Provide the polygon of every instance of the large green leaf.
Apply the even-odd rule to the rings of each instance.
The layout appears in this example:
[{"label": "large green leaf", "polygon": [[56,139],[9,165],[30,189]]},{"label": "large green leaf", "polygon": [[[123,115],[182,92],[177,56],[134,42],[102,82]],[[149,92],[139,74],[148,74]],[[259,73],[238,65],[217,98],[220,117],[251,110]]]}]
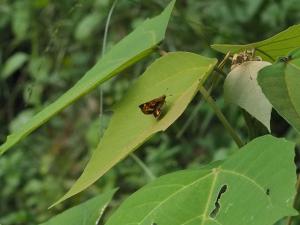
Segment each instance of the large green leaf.
[{"label": "large green leaf", "polygon": [[281,32],[274,36],[262,41],[243,45],[218,44],[215,44],[210,47],[220,52],[225,53],[229,52],[234,53],[240,52],[249,49],[255,48],[257,55],[260,55],[265,61],[269,61],[273,62],[279,57],[288,54],[292,50],[300,46],[300,24],[289,27],[289,28]]},{"label": "large green leaf", "polygon": [[294,144],[282,139],[278,139],[268,135],[253,140],[230,158],[214,168],[207,168],[196,170],[186,170],[162,176],[130,196],[110,218],[105,225],[150,225],[154,223],[158,225],[257,225],[271,225],[284,216],[297,215],[296,210],[292,207],[295,194],[296,170],[294,163]]},{"label": "large green leaf", "polygon": [[249,61],[235,67],[228,75],[225,80],[224,85],[224,96],[227,101],[228,102],[236,104],[244,109],[268,128],[270,132],[270,120],[271,116],[272,106],[268,100],[264,95],[260,87],[257,82],[257,77],[258,71],[271,64],[269,62],[259,61]]},{"label": "large green leaf", "polygon": [[289,54],[288,58],[279,60],[273,65],[266,67],[260,71],[258,77],[258,81],[264,93],[278,113],[288,121],[294,128],[300,132],[300,49],[297,49]]},{"label": "large green leaf", "polygon": [[[131,88],[121,102],[117,105],[109,126],[83,173],[66,195],[57,202],[60,202],[83,190],[92,184],[117,163],[138,147],[158,131],[162,131],[169,127],[183,112],[197,91],[199,85],[204,81],[215,65],[217,60],[204,57],[196,54],[184,52],[178,52],[176,53],[170,53],[154,62]],[[166,95],[166,104],[163,108],[163,115],[157,120],[151,115],[146,115],[142,113],[138,106],[143,103],[163,95]]]},{"label": "large green leaf", "polygon": [[113,190],[99,195],[83,203],[71,208],[52,218],[46,222],[41,224],[42,225],[93,225],[97,224],[97,221],[99,221],[103,214],[107,206],[111,200],[116,190]]},{"label": "large green leaf", "polygon": [[117,44],[92,68],[69,90],[57,100],[45,108],[35,116],[16,132],[8,136],[6,142],[0,146],[0,155],[15,144],[47,121],[53,116],[81,97],[95,88],[100,84],[104,82],[126,68],[152,52],[157,44],[164,38],[165,32],[175,1],[173,0],[161,14],[153,19],[147,20],[133,32],[127,36]]}]

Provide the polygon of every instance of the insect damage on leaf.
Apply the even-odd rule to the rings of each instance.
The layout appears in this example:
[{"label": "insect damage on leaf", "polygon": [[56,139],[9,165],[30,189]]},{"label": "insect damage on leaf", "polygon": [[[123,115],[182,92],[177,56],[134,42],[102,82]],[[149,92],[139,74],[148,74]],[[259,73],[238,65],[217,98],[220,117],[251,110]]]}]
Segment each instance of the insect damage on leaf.
[{"label": "insect damage on leaf", "polygon": [[227,190],[227,185],[223,185],[220,190],[218,194],[217,198],[215,202],[215,207],[211,213],[210,212],[210,217],[215,218],[217,214],[218,213],[221,206],[219,202],[220,199],[223,193],[224,194]]},{"label": "insect damage on leaf", "polygon": [[281,62],[288,63],[291,59],[292,61],[292,57],[290,54],[289,56],[281,57],[279,57],[279,61]]},{"label": "insect damage on leaf", "polygon": [[231,70],[233,70],[236,66],[240,65],[245,62],[250,61],[262,61],[262,58],[260,56],[256,56],[255,53],[255,49],[251,49],[253,50],[245,50],[245,51],[234,54],[231,58],[232,62],[231,66]]},{"label": "insect damage on leaf", "polygon": [[158,119],[161,114],[163,105],[165,104],[166,100],[166,95],[163,95],[159,97],[151,100],[147,102],[140,104],[139,107],[144,114],[153,114],[154,117]]}]

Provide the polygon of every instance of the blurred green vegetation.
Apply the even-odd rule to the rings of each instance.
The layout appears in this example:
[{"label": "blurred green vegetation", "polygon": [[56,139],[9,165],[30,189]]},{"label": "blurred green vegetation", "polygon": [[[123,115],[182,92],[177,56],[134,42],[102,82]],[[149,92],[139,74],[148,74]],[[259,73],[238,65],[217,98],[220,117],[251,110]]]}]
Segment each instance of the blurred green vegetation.
[{"label": "blurred green vegetation", "polygon": [[[18,128],[33,115],[70,88],[101,56],[103,36],[106,20],[112,1],[104,0],[0,0],[0,143],[4,141],[8,133]],[[4,225],[35,224],[42,222],[66,208],[82,201],[106,189],[118,186],[120,190],[114,205],[150,180],[133,158],[129,157],[119,164],[88,190],[65,202],[54,209],[48,210],[49,205],[63,195],[81,173],[90,155],[100,138],[99,110],[100,106],[99,90],[95,90],[54,118],[0,158],[0,223]],[[178,0],[162,48],[169,51],[179,50],[196,52],[208,56],[223,57],[209,48],[211,43],[249,43],[267,38],[292,25],[300,22],[300,0]],[[196,168],[214,160],[225,159],[236,146],[206,103],[198,95],[180,118],[167,132],[157,135],[141,147],[136,153],[156,176],[185,168]],[[119,0],[113,14],[109,29],[107,49],[127,34],[142,21],[159,13],[169,1],[156,0]],[[158,55],[154,54],[103,85],[104,97],[104,123],[107,124],[112,113],[112,107],[123,95],[133,81]],[[247,131],[240,109],[223,103],[222,83],[211,93],[230,122],[246,141]],[[286,136],[300,144],[300,137],[274,112],[272,124],[274,136]]]}]

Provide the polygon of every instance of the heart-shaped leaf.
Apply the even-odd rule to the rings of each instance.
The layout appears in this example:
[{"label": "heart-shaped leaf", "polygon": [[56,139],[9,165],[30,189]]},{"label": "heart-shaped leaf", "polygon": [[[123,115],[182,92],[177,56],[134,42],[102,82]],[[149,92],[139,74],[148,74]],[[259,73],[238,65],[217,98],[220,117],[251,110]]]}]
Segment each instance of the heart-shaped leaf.
[{"label": "heart-shaped leaf", "polygon": [[182,171],[162,176],[130,196],[110,218],[105,225],[150,225],[154,224],[162,225],[273,225],[276,221],[285,216],[297,215],[296,210],[292,207],[295,194],[296,170],[294,163],[294,144],[282,139],[278,139],[268,135],[253,140],[226,161],[212,169],[208,167],[203,169]]},{"label": "heart-shaped leaf", "polygon": [[92,68],[70,89],[54,102],[37,114],[16,132],[8,136],[6,142],[0,146],[0,155],[47,121],[52,117],[62,110],[87,93],[91,91],[99,85],[117,74],[121,71],[138,61],[152,52],[157,44],[164,38],[165,32],[175,1],[173,0],[161,14],[153,19],[147,20],[142,24],[133,32],[127,36],[117,44]]},{"label": "heart-shaped leaf", "polygon": [[[92,184],[117,163],[138,147],[153,135],[158,132],[166,129],[181,115],[197,91],[200,84],[204,82],[208,75],[216,64],[217,60],[204,57],[196,54],[184,52],[178,52],[174,53],[170,53],[154,62],[131,88],[127,94],[116,107],[112,118],[108,128],[80,178],[76,182],[66,195],[55,204],[62,201],[83,190]],[[166,102],[162,109],[162,114],[158,120],[152,115],[144,115],[138,106],[143,103],[164,95],[166,96]]]},{"label": "heart-shaped leaf", "polygon": [[111,200],[116,190],[112,190],[105,193],[99,195],[83,203],[71,208],[52,218],[46,222],[41,224],[42,225],[93,225],[98,224],[97,221],[99,221],[103,214],[107,206]]},{"label": "heart-shaped leaf", "polygon": [[262,57],[266,61],[274,62],[277,58],[281,56],[286,55],[292,50],[300,46],[300,24],[289,27],[288,29],[287,29],[265,40],[253,43],[242,45],[219,44],[215,44],[211,46],[214,49],[225,54],[230,51],[231,53],[235,53],[250,49],[256,49],[256,53]]},{"label": "heart-shaped leaf", "polygon": [[287,58],[283,58],[279,60],[273,65],[267,67],[263,69],[259,72],[258,81],[264,93],[278,113],[283,117],[300,133],[300,49],[296,49],[295,51],[291,52]]},{"label": "heart-shaped leaf", "polygon": [[236,104],[241,107],[267,127],[270,132],[270,120],[271,116],[272,106],[268,100],[264,95],[257,81],[257,77],[258,71],[267,66],[272,64],[268,62],[260,61],[249,61],[235,67],[228,75],[224,83],[224,96],[227,102]]}]

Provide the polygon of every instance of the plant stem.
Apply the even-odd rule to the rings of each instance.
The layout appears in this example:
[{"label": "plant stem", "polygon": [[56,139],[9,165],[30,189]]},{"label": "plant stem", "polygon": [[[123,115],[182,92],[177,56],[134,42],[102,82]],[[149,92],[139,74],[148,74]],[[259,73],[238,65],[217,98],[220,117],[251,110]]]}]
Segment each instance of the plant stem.
[{"label": "plant stem", "polygon": [[201,85],[199,88],[200,93],[202,94],[205,100],[209,103],[212,108],[223,125],[232,137],[238,146],[238,147],[242,147],[244,145],[242,141],[239,137],[238,135],[232,127],[224,115],[218,107],[213,99],[210,95],[208,91]]},{"label": "plant stem", "polygon": [[220,74],[224,77],[225,77],[228,75],[220,69],[216,67],[215,66],[214,71]]},{"label": "plant stem", "polygon": [[145,165],[143,161],[133,153],[131,153],[130,156],[144,171],[149,178],[150,180],[151,181],[156,179],[156,177],[152,172],[147,166],[148,165]]},{"label": "plant stem", "polygon": [[229,51],[222,60],[217,66],[217,67],[214,68],[214,71],[220,74],[224,77],[228,76],[227,75],[224,71],[223,73],[223,70],[222,70],[230,56],[231,52],[230,54],[230,51]]},{"label": "plant stem", "polygon": [[219,70],[222,70],[224,66],[229,58],[231,53],[229,52],[231,51],[227,52],[227,53],[223,59],[219,64],[217,67]]},{"label": "plant stem", "polygon": [[[112,5],[109,12],[106,22],[104,34],[102,45],[102,49],[101,56],[103,57],[105,53],[106,49],[107,40],[108,32],[109,25],[111,20],[112,14],[116,5],[118,1],[119,0],[115,0]],[[101,86],[99,88],[100,100],[99,114],[100,122],[100,137],[102,136],[103,130],[103,124],[103,90]]]},{"label": "plant stem", "polygon": [[[183,134],[193,121],[194,119],[198,114],[202,106],[203,100],[202,102],[202,98],[201,100],[194,109],[189,117],[176,136],[176,138],[181,138]],[[210,95],[213,89],[219,82],[221,78],[217,75],[218,76],[213,77],[213,82],[211,86],[209,87],[208,92]]]},{"label": "plant stem", "polygon": [[111,20],[112,14],[118,1],[119,0],[115,0],[112,5],[109,12],[106,22],[104,34],[103,40],[102,51],[102,56],[104,55],[106,50],[107,38],[109,26]]},{"label": "plant stem", "polygon": [[[218,85],[221,79],[222,78],[226,78],[227,74],[222,70],[227,60],[230,56],[230,52],[229,51],[220,63],[219,63],[217,67],[214,68],[215,73],[212,74],[213,78],[212,79],[212,84],[208,90],[208,93],[211,94],[212,90]],[[195,108],[186,122],[176,136],[176,138],[180,138],[193,121],[195,117],[196,117],[202,106],[202,100]],[[220,75],[213,76],[217,73],[218,73],[222,75],[222,77],[218,76]]]},{"label": "plant stem", "polygon": [[[298,199],[300,195],[300,176],[298,176],[296,188],[297,192],[295,197],[294,200],[293,206],[295,207]],[[291,217],[288,217],[287,225],[291,225],[292,223],[293,217],[289,216]]]}]

